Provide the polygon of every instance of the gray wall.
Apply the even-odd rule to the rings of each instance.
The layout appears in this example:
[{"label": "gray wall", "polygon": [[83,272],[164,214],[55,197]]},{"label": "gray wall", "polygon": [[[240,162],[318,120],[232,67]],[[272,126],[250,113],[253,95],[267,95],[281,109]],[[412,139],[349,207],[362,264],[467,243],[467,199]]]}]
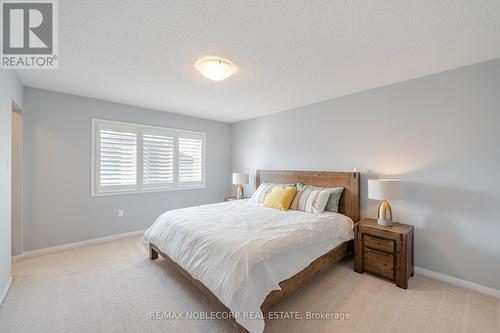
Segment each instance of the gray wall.
[{"label": "gray wall", "polygon": [[[31,88],[25,88],[24,97],[24,251],[32,250],[138,230],[148,228],[160,214],[168,210],[182,207],[222,201],[230,189],[231,165],[231,130],[229,124],[157,111]],[[101,197],[91,197],[91,121],[93,117],[206,132],[207,148],[207,185],[205,189],[107,196]],[[118,217],[117,209],[125,209],[125,217]]]},{"label": "gray wall", "polygon": [[11,175],[11,118],[14,102],[18,107],[22,107],[23,97],[23,90],[15,72],[8,70],[1,70],[0,73],[0,297],[5,289],[10,278],[11,272]]},{"label": "gray wall", "polygon": [[[254,175],[256,169],[289,169],[350,171],[355,168],[362,173],[361,198],[362,216],[375,217],[378,202],[367,199],[367,179],[384,176],[399,177],[404,180],[404,200],[392,203],[395,219],[416,226],[416,265],[435,271],[495,288],[500,289],[500,185],[497,175],[500,169],[500,59],[318,103],[235,124],[232,128],[233,144],[233,170],[249,171]],[[249,185],[248,190],[252,191],[255,186]]]}]

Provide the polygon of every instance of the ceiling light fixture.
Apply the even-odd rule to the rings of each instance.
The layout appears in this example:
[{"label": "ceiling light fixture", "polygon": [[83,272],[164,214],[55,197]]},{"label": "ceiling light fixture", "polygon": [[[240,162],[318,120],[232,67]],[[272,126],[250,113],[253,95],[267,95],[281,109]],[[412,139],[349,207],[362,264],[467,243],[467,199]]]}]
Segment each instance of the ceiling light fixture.
[{"label": "ceiling light fixture", "polygon": [[199,58],[195,64],[195,68],[202,74],[207,78],[214,81],[221,81],[227,78],[236,72],[236,66],[230,61],[221,57],[211,56]]}]

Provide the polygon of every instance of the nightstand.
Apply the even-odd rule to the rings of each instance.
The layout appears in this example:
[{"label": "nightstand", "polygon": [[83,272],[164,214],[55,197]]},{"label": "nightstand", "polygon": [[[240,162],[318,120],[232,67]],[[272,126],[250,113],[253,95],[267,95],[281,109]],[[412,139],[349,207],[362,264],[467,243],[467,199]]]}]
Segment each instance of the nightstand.
[{"label": "nightstand", "polygon": [[249,197],[238,198],[236,197],[225,197],[224,201],[227,202],[237,200],[248,199]]},{"label": "nightstand", "polygon": [[394,281],[399,288],[407,289],[409,276],[413,276],[414,270],[414,227],[410,225],[400,223],[396,223],[390,227],[378,225],[376,219],[364,219],[354,226],[355,260],[354,270],[359,273],[370,272]]}]

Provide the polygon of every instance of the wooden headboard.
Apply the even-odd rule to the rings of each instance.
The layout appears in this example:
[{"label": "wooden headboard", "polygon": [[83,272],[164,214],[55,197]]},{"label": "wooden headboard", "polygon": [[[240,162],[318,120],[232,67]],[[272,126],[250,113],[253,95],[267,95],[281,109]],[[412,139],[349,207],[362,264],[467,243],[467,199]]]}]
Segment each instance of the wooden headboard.
[{"label": "wooden headboard", "polygon": [[360,221],[360,203],[359,196],[360,176],[359,172],[338,172],[316,171],[302,171],[280,170],[257,170],[256,175],[256,184],[257,188],[263,182],[288,183],[300,183],[324,187],[345,187],[341,197],[339,207],[339,213],[349,216],[354,222]]}]

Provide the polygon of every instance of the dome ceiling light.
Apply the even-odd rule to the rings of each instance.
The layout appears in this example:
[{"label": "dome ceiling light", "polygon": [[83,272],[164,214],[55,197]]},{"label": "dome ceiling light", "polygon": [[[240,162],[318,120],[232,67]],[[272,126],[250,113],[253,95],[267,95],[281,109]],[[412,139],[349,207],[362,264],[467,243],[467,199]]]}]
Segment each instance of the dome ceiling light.
[{"label": "dome ceiling light", "polygon": [[214,81],[221,81],[227,78],[236,72],[236,66],[230,61],[221,57],[211,56],[203,57],[197,60],[195,64],[195,68],[203,75],[207,78]]}]

